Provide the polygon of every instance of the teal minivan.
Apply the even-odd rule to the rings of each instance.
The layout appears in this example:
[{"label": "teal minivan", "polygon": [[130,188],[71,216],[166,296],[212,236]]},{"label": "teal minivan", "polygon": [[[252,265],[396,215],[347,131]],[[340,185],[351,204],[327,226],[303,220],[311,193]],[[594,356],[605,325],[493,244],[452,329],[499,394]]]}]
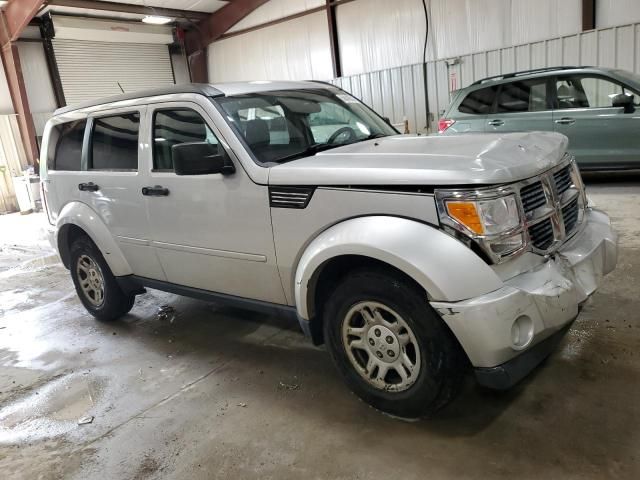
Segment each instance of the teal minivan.
[{"label": "teal minivan", "polygon": [[453,93],[452,102],[439,121],[439,134],[445,135],[474,132],[554,131],[566,135],[569,139],[569,148],[582,170],[640,169],[640,75],[623,70],[594,67],[555,67],[511,73],[483,79]]}]

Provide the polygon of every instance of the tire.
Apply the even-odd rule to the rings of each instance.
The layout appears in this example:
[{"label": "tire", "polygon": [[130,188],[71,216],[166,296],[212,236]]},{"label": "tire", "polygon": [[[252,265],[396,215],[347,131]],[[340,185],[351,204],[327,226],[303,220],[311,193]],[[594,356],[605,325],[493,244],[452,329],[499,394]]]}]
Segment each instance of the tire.
[{"label": "tire", "polygon": [[[123,316],[131,310],[135,301],[135,296],[125,294],[117,283],[116,279],[98,248],[88,237],[84,236],[73,241],[70,250],[70,271],[77,294],[87,311],[96,318],[102,321],[113,321]],[[101,290],[102,294],[96,294]],[[98,284],[102,286],[100,290]]]},{"label": "tire", "polygon": [[[348,275],[333,291],[323,309],[324,336],[331,358],[350,389],[363,400],[378,410],[399,417],[413,419],[431,415],[449,403],[458,394],[468,366],[468,360],[452,333],[428,303],[424,291],[400,275],[382,270],[360,270]],[[369,355],[378,367],[369,368]],[[375,331],[376,324],[383,327]],[[383,380],[376,378],[384,375]]]}]

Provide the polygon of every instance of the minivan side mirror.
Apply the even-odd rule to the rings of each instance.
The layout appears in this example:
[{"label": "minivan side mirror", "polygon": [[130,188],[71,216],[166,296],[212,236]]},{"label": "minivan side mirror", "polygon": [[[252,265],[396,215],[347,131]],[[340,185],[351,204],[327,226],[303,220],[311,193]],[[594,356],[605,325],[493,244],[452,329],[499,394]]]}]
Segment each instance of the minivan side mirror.
[{"label": "minivan side mirror", "polygon": [[634,113],[635,109],[633,102],[634,96],[622,93],[616,95],[612,97],[612,107],[623,107],[625,113]]},{"label": "minivan side mirror", "polygon": [[220,173],[224,175],[234,173],[235,168],[230,158],[226,152],[221,146],[204,142],[188,142],[175,145],[171,148],[174,171],[176,175],[193,175],[216,174]]}]

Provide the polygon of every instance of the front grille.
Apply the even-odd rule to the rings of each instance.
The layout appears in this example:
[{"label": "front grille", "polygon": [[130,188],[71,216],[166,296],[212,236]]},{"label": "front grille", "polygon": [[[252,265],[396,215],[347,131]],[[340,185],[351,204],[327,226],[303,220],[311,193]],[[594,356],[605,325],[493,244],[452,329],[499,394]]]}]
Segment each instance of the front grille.
[{"label": "front grille", "polygon": [[577,230],[580,222],[580,211],[584,208],[583,193],[580,185],[574,184],[572,173],[574,166],[566,163],[563,167],[543,174],[536,178],[528,181],[526,186],[522,187],[519,191],[522,207],[526,215],[527,231],[531,244],[535,250],[545,253],[551,249],[557,247]]},{"label": "front grille", "polygon": [[553,175],[554,181],[556,185],[556,188],[559,194],[561,194],[568,190],[572,186],[573,182],[571,178],[570,166],[568,166],[560,170]]},{"label": "front grille", "polygon": [[520,194],[523,206],[525,212],[529,212],[534,210],[542,206],[546,203],[546,199],[544,189],[541,182],[538,181],[521,189]]},{"label": "front grille", "polygon": [[541,250],[546,250],[553,244],[555,237],[552,223],[550,219],[545,219],[529,228],[529,234],[534,247]]},{"label": "front grille", "polygon": [[570,235],[574,230],[577,225],[579,217],[579,210],[578,199],[575,199],[569,203],[569,204],[562,208],[562,216],[564,221],[565,231],[567,235]]}]

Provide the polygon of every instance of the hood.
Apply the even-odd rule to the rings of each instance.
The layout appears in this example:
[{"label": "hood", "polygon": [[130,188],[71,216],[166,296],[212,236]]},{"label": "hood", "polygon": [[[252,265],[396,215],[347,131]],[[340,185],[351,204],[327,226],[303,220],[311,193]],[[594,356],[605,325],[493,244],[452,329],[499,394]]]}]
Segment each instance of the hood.
[{"label": "hood", "polygon": [[315,155],[275,166],[270,169],[269,184],[276,185],[465,185],[476,184],[483,185],[507,183],[531,177],[556,165],[563,158],[569,140],[563,135],[547,132],[521,132],[504,134],[468,134],[441,136],[400,135],[356,143],[321,152]]}]

